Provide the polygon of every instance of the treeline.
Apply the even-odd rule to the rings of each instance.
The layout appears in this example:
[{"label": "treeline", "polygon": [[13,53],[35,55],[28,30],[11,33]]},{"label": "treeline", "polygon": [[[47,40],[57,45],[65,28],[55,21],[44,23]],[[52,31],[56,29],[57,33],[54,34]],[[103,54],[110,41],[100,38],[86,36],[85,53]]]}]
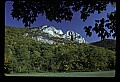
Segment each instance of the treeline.
[{"label": "treeline", "polygon": [[103,47],[110,50],[115,51],[116,51],[116,40],[112,39],[107,39],[103,40],[91,43],[93,45],[100,46],[98,47]]},{"label": "treeline", "polygon": [[4,58],[5,56],[4,63],[4,67],[5,73],[22,73],[41,72],[58,72],[81,71],[94,71],[111,70],[115,69],[115,52],[110,50],[104,49],[106,48],[98,47],[93,45],[87,44],[76,44],[73,42],[69,42],[63,45],[64,44],[54,45],[45,43],[39,42],[41,41],[34,40],[29,37],[24,36],[25,33],[27,29],[23,28],[20,28],[8,27],[6,25],[5,30],[5,51]]}]

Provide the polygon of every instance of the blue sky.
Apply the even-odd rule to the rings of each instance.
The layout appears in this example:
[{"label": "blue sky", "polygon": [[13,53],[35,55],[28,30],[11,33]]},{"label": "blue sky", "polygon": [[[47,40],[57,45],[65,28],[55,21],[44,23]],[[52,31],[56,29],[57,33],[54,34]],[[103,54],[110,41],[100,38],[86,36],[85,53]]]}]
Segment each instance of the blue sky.
[{"label": "blue sky", "polygon": [[[98,37],[97,36],[94,31],[91,37],[86,36],[85,32],[84,31],[84,26],[94,26],[96,18],[97,19],[106,18],[107,13],[111,13],[110,12],[115,10],[116,9],[109,4],[107,7],[107,10],[102,12],[101,14],[97,14],[97,12],[94,12],[96,13],[90,15],[90,18],[89,16],[85,22],[83,22],[80,18],[80,13],[78,12],[74,13],[72,21],[62,21],[61,23],[57,23],[54,21],[50,22],[48,19],[47,21],[45,16],[43,16],[39,15],[35,22],[31,25],[31,27],[35,26],[39,26],[46,25],[56,27],[54,28],[59,29],[63,31],[63,33],[65,33],[69,30],[71,30],[78,33],[84,38],[85,38],[85,39],[88,43],[98,41],[101,39]],[[15,19],[13,19],[11,15],[9,14],[11,14],[12,6],[12,2],[8,1],[6,1],[5,6],[5,25],[9,26],[20,27],[18,28],[23,28],[24,26],[22,22],[22,20],[18,21]]]}]

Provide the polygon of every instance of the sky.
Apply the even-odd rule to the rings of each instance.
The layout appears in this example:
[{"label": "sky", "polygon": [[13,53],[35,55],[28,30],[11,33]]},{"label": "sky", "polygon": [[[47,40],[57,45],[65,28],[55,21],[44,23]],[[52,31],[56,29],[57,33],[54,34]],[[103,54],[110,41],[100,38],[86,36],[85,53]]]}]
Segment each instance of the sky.
[{"label": "sky", "polygon": [[[94,33],[96,32],[91,32],[93,33],[91,37],[87,36],[86,35],[85,30],[84,32],[84,27],[87,26],[94,26],[95,22],[96,19],[107,18],[106,15],[107,17],[107,13],[111,13],[109,12],[113,11],[117,9],[113,7],[109,4],[107,7],[107,10],[102,12],[103,13],[99,14],[96,12],[95,13],[90,15],[90,18],[89,16],[85,22],[83,22],[80,18],[80,12],[75,12],[73,15],[73,19],[70,21],[63,21],[60,23],[58,23],[54,21],[50,22],[48,19],[47,21],[45,16],[43,16],[39,15],[36,20],[31,26],[32,27],[39,26],[48,25],[46,26],[51,26],[55,27],[55,28],[63,31],[63,33],[65,33],[69,30],[71,30],[80,34],[88,43],[95,42],[100,40],[100,37],[96,36],[98,35]],[[5,24],[6,26],[10,26],[22,28],[24,27],[24,23],[23,25],[22,20],[17,21],[17,19],[13,19],[11,15],[11,10],[13,9],[12,4],[12,2],[10,1],[6,1],[5,6]],[[111,37],[109,38],[107,39],[114,39]]]}]

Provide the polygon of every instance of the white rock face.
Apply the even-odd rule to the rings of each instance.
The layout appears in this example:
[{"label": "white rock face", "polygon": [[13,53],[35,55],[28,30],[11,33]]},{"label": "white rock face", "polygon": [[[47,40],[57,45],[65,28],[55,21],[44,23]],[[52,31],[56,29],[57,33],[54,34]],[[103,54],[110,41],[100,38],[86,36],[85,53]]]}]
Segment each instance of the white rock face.
[{"label": "white rock face", "polygon": [[85,39],[82,37],[81,36],[81,35],[76,32],[72,31],[67,31],[67,34],[66,32],[65,36],[67,39],[71,39],[71,35],[72,35],[75,42],[82,43],[86,43]]},{"label": "white rock face", "polygon": [[[53,37],[57,37],[66,39],[71,40],[71,35],[73,37],[73,41],[80,43],[87,43],[83,37],[79,34],[73,31],[70,31],[70,30],[66,32],[68,33],[64,34],[63,33],[61,30],[58,30],[54,27],[45,25],[41,27],[39,27],[39,30],[43,32],[48,34],[50,38],[52,36]],[[36,37],[32,37],[35,39],[39,40],[43,42],[48,42],[46,43],[52,44],[56,43],[56,42],[52,40],[47,40],[49,39],[42,37],[44,36],[38,36]],[[33,29],[32,28],[32,30],[33,30]]]},{"label": "white rock face", "polygon": [[60,30],[56,30],[54,31],[58,34],[62,34],[64,33]]},{"label": "white rock face", "polygon": [[53,27],[52,26],[48,27],[46,24],[45,26],[41,26],[43,27],[39,30],[43,30],[42,31],[51,35],[55,37],[61,37],[59,35],[64,33],[60,30],[57,30]]},{"label": "white rock face", "polygon": [[36,36],[38,37],[33,37],[33,39],[37,39],[39,41],[43,41],[41,42],[52,44],[56,44],[56,42],[52,40],[49,40],[41,36]]}]

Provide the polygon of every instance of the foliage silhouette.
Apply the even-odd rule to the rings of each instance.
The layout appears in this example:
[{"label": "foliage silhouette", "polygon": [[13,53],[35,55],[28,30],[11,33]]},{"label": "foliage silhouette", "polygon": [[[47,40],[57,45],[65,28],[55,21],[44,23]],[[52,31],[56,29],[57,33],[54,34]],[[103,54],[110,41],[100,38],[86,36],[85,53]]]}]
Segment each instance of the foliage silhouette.
[{"label": "foliage silhouette", "polygon": [[[100,1],[92,0],[94,1],[88,0],[55,0],[51,0],[48,2],[47,0],[33,1],[18,1],[14,0],[13,2],[13,6],[12,13],[11,12],[12,17],[17,19],[18,20],[22,19],[23,22],[25,27],[28,27],[36,21],[36,17],[38,17],[38,15],[45,15],[47,20],[51,21],[62,22],[62,20],[69,21],[71,21],[74,13],[75,12],[79,11],[80,13],[80,17],[85,23],[85,21],[87,18],[88,17],[96,11],[97,11],[99,15],[103,10],[106,10],[106,6],[110,3],[115,7],[116,6],[116,2],[114,1]],[[110,22],[105,25],[104,24],[105,22],[109,22],[107,21],[105,21],[103,17],[100,21],[100,23],[98,26],[98,23],[95,23],[95,27],[93,27],[93,31],[95,31],[98,35],[99,38],[100,36],[103,41],[106,36],[109,37],[110,37],[111,33],[115,32],[114,33],[112,36],[115,38],[116,36],[116,15],[112,15],[112,13],[109,14],[108,19]],[[87,27],[86,25],[85,30],[87,36],[91,36],[92,34],[92,32],[90,30],[89,26]],[[107,26],[109,30],[110,28],[110,33],[105,30],[107,29],[104,29],[104,25],[106,28]]]}]

